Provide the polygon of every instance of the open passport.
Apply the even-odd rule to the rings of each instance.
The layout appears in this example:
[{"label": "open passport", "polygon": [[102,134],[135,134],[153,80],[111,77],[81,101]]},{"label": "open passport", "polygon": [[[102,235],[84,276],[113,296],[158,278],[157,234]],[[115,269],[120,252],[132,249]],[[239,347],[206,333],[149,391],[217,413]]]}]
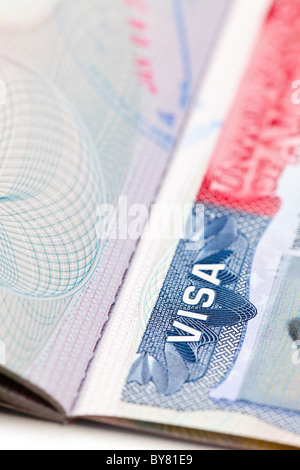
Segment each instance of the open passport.
[{"label": "open passport", "polygon": [[300,446],[300,0],[0,0],[0,305],[0,406],[59,423],[81,419],[233,448],[290,449]]}]

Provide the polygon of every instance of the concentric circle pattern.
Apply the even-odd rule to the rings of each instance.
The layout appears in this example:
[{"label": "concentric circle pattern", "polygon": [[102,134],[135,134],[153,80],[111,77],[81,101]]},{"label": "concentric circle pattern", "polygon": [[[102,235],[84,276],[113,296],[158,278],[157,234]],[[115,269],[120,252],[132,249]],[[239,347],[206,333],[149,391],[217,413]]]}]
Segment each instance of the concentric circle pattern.
[{"label": "concentric circle pattern", "polygon": [[20,295],[39,298],[49,298],[69,295],[80,287],[92,270],[101,250],[101,240],[97,233],[97,219],[98,207],[103,201],[103,185],[97,152],[86,128],[78,114],[54,86],[23,65],[1,56],[0,61],[0,74],[6,86],[6,104],[0,108],[0,286]]}]

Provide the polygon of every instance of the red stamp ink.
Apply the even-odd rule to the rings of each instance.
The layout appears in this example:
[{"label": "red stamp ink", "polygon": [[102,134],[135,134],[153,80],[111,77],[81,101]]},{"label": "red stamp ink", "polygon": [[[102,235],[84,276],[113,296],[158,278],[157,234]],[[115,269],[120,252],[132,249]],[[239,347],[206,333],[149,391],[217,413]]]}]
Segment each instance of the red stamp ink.
[{"label": "red stamp ink", "polygon": [[149,38],[149,28],[147,20],[147,15],[148,11],[146,2],[143,0],[125,0],[125,4],[128,9],[130,16],[128,22],[131,29],[131,41],[136,48],[137,54],[136,65],[137,71],[137,75],[142,86],[146,88],[151,94],[156,95],[158,92],[158,88],[156,84],[153,64],[149,52],[151,46],[151,42]]},{"label": "red stamp ink", "polygon": [[300,0],[276,0],[267,18],[255,50],[239,90],[233,107],[226,122],[198,196],[199,201],[216,204],[263,215],[273,216],[278,212],[281,202],[277,194],[279,180],[287,165],[296,164],[299,158],[300,138],[300,107],[293,104],[291,98],[291,86],[296,77],[300,77]]}]

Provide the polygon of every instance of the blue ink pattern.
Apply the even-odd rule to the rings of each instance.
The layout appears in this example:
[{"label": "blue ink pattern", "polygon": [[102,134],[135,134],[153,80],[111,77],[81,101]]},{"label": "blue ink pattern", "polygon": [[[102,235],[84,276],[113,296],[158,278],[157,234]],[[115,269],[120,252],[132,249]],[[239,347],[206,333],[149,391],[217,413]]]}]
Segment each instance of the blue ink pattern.
[{"label": "blue ink pattern", "polygon": [[[194,382],[198,384],[202,381],[209,384],[211,389],[217,386],[225,377],[232,366],[241,346],[247,327],[247,322],[257,315],[256,308],[248,301],[249,275],[254,251],[269,221],[267,217],[238,213],[225,209],[205,207],[205,245],[199,252],[188,250],[186,245],[190,240],[181,240],[178,247],[146,330],[138,353],[139,355],[130,372],[127,382],[129,384],[136,383],[143,387],[153,382],[158,393],[168,396],[179,392],[184,384]],[[211,287],[208,282],[193,275],[192,271],[195,264],[225,264],[226,268],[218,274],[221,284],[215,288],[216,296],[210,310],[186,305],[183,300],[183,294],[188,287],[192,285],[199,289]],[[178,319],[188,327],[201,332],[201,339],[197,342],[167,342],[169,336],[183,335],[182,331],[173,327],[174,320]],[[207,316],[206,320],[183,317],[178,317],[179,310]],[[212,373],[212,366],[217,358],[222,367]]]}]

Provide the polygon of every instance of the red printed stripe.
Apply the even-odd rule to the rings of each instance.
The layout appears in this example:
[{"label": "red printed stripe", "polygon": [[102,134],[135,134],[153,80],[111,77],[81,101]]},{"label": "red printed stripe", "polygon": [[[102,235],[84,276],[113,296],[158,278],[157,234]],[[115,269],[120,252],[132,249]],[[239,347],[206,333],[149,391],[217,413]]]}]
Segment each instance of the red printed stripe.
[{"label": "red printed stripe", "polygon": [[300,133],[300,106],[292,103],[292,85],[295,80],[300,79],[300,0],[276,0],[266,20],[256,48],[232,109],[223,130],[205,178],[198,194],[198,201],[220,205],[258,214],[273,216],[278,212],[281,203],[277,193],[278,185],[282,174],[287,166],[299,163]]}]

